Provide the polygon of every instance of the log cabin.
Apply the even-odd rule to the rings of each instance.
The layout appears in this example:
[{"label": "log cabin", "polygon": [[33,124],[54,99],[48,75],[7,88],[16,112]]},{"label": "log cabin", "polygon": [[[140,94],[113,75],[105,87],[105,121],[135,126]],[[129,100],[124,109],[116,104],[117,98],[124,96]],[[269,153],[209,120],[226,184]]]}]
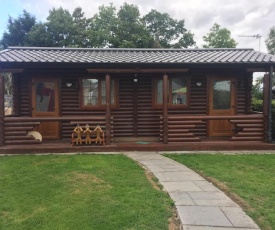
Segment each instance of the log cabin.
[{"label": "log cabin", "polygon": [[[0,72],[11,72],[13,85],[13,114],[8,116],[4,116],[4,78],[0,76],[0,147],[11,146],[32,146],[31,148],[50,141],[69,143],[71,136],[76,124],[93,127],[100,125],[104,131],[106,146],[116,146],[120,143],[129,144],[128,149],[135,143],[155,143],[151,149],[161,150],[163,146],[177,146],[178,151],[184,148],[188,143],[193,143],[193,150],[199,145],[204,146],[212,142],[225,141],[227,146],[237,142],[245,143],[250,146],[251,142],[264,143],[271,143],[271,95],[272,89],[271,78],[275,64],[275,56],[248,49],[104,49],[100,49],[36,47],[10,47],[0,52]],[[251,110],[253,72],[265,72],[264,83],[264,112],[256,113]],[[42,141],[31,135],[34,130],[42,135]],[[149,149],[149,145],[144,145],[144,150]],[[97,149],[105,147],[100,145]],[[92,145],[86,147],[92,149]]]}]

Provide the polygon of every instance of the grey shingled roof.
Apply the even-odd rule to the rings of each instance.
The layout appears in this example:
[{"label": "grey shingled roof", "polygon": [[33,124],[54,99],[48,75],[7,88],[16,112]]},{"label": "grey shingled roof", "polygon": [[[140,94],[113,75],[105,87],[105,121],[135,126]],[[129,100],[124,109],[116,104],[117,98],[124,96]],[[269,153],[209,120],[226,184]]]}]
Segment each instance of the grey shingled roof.
[{"label": "grey shingled roof", "polygon": [[275,56],[259,52],[252,49],[109,49],[95,49],[73,48],[29,47],[9,47],[9,48],[0,52],[0,64],[3,63],[148,63],[146,64],[155,63],[186,63],[198,64],[223,63],[275,63]]}]

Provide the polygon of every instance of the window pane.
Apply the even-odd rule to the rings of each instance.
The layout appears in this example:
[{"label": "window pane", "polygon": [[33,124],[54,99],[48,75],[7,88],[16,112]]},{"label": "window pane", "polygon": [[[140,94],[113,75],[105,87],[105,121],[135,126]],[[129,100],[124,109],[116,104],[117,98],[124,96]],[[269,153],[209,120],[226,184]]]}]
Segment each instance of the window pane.
[{"label": "window pane", "polygon": [[85,106],[98,105],[98,80],[96,79],[84,79],[82,80],[83,94],[83,105]]},{"label": "window pane", "polygon": [[[106,83],[105,81],[101,81],[101,87],[102,101],[102,105],[105,105],[106,103]],[[111,104],[114,104],[114,97],[115,99],[114,92],[115,92],[114,87],[115,83],[114,85],[114,80],[111,80]]]},{"label": "window pane", "polygon": [[54,112],[55,110],[55,86],[53,81],[40,81],[42,82],[37,82],[35,83],[36,91],[36,111],[41,112]]},{"label": "window pane", "polygon": [[[95,106],[106,105],[106,82],[105,80],[97,79],[93,78],[95,79],[84,79],[82,80],[83,98],[83,105],[86,106]],[[111,104],[115,104],[115,81],[111,79]]]},{"label": "window pane", "polygon": [[159,104],[163,104],[163,80],[157,80],[157,84],[156,97],[156,103]]},{"label": "window pane", "polygon": [[230,88],[231,83],[230,80],[218,81],[218,80],[213,82],[213,109],[218,110],[230,109],[231,107],[231,86]]},{"label": "window pane", "polygon": [[186,79],[178,78],[173,78],[171,79],[172,83],[172,104],[181,104],[186,105],[187,103],[187,81]]}]

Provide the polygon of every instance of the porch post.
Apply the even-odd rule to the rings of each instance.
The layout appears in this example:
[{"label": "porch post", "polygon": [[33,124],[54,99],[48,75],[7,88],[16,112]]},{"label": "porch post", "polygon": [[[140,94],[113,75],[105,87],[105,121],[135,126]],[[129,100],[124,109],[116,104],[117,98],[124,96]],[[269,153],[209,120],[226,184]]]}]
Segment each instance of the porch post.
[{"label": "porch post", "polygon": [[267,142],[271,143],[272,141],[272,84],[273,80],[272,82],[273,72],[273,66],[271,66],[270,68],[269,75],[269,79],[268,77],[269,82],[269,86],[268,91],[269,89],[268,107],[268,127],[267,131],[268,129],[267,138]]},{"label": "porch post", "polygon": [[270,74],[266,74],[264,75],[263,84],[263,108],[264,122],[265,138],[265,142],[271,142],[271,118],[272,120],[271,113],[272,94],[272,81],[271,72]]},{"label": "porch post", "polygon": [[263,113],[265,117],[268,115],[268,107],[269,91],[269,83],[268,76],[269,75],[265,74],[263,80]]},{"label": "porch post", "polygon": [[5,114],[4,109],[4,76],[1,76],[0,74],[0,146],[3,146],[4,144],[4,118]]},{"label": "porch post", "polygon": [[163,77],[163,144],[168,144],[168,78],[167,74],[164,74]]},{"label": "porch post", "polygon": [[111,144],[111,87],[110,76],[108,73],[105,77],[106,89],[106,115],[105,119],[106,131],[106,144],[109,145]]}]

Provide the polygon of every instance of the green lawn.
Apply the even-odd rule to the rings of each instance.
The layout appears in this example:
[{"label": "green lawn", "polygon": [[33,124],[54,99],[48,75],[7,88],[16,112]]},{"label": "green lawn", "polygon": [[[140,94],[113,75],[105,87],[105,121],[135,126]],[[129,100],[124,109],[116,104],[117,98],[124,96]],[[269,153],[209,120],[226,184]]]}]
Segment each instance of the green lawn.
[{"label": "green lawn", "polygon": [[98,230],[119,229],[168,229],[169,219],[172,215],[173,206],[170,198],[163,191],[157,190],[147,178],[144,171],[137,163],[123,155],[79,155],[67,156],[63,155],[33,156],[23,156],[0,157],[0,229],[8,230],[13,229],[20,230],[43,229],[70,229],[77,230],[94,229]]},{"label": "green lawn", "polygon": [[[173,155],[167,154],[166,156],[175,160],[193,169],[203,175],[210,178],[208,179],[219,185],[224,190],[232,196],[238,199],[246,211],[257,223],[261,229],[267,230],[275,229],[275,155]],[[240,198],[239,200],[236,194],[237,194]]]}]

